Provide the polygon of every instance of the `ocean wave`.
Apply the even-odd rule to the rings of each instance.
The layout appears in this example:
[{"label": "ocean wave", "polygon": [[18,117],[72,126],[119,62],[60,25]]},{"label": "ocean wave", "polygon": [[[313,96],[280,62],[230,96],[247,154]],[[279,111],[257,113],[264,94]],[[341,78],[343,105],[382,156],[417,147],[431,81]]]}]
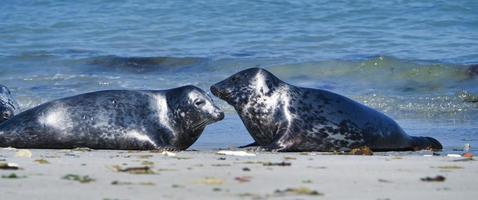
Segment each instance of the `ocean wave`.
[{"label": "ocean wave", "polygon": [[360,88],[363,91],[367,89],[384,89],[407,93],[414,92],[423,92],[427,93],[454,88],[459,89],[473,89],[478,83],[478,65],[463,65],[417,61],[412,61],[383,56],[379,56],[365,60],[338,60],[293,64],[277,65],[268,67],[271,71],[283,79],[290,80],[298,84],[304,84],[305,86],[347,90],[347,88],[355,91]]},{"label": "ocean wave", "polygon": [[191,67],[199,66],[208,60],[204,58],[190,57],[125,57],[110,55],[108,56],[100,56],[87,59],[86,64],[91,65],[98,66],[111,69],[120,70],[124,70],[129,72],[140,73],[146,73],[156,71],[174,71],[186,68]]}]

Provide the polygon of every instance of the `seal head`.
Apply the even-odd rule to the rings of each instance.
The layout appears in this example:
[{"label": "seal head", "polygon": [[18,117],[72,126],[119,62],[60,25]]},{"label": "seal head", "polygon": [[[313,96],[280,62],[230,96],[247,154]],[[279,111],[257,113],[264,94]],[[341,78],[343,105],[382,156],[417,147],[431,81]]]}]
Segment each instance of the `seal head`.
[{"label": "seal head", "polygon": [[237,73],[210,87],[213,94],[226,101],[234,107],[255,142],[246,146],[258,146],[266,150],[283,151],[346,151],[356,148],[365,146],[377,151],[399,150],[434,149],[442,149],[441,145],[437,140],[427,137],[416,137],[407,135],[394,120],[375,110],[341,95],[324,90],[309,88],[298,87],[282,81],[267,70],[258,68],[250,68]]},{"label": "seal head", "polygon": [[224,117],[223,111],[214,104],[212,99],[202,89],[189,85],[170,90],[166,94],[168,107],[171,115],[170,122],[174,128],[174,131],[176,136],[174,144],[181,149],[185,149],[196,141],[206,126],[215,122],[222,120]]},{"label": "seal head", "polygon": [[275,92],[275,91],[280,85],[286,84],[266,70],[259,68],[250,68],[243,71],[237,73],[222,81],[211,86],[210,89],[213,94],[218,97],[232,105],[237,109],[245,105],[250,101],[253,96],[259,96],[263,95],[268,96]]},{"label": "seal head", "polygon": [[0,123],[1,123],[8,120],[14,116],[16,112],[19,108],[18,104],[11,94],[10,90],[5,86],[1,85],[0,86]]}]

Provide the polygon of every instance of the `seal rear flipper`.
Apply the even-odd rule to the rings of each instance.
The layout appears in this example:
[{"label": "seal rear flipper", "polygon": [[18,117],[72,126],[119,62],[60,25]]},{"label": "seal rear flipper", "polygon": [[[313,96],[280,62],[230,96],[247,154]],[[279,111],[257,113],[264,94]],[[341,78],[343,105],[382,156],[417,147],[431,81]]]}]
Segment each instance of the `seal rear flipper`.
[{"label": "seal rear flipper", "polygon": [[260,146],[256,143],[258,142],[254,142],[246,145],[240,146],[237,148],[242,148],[255,147]]},{"label": "seal rear flipper", "polygon": [[443,148],[442,144],[437,140],[431,137],[412,137],[412,148],[415,150],[442,150]]}]

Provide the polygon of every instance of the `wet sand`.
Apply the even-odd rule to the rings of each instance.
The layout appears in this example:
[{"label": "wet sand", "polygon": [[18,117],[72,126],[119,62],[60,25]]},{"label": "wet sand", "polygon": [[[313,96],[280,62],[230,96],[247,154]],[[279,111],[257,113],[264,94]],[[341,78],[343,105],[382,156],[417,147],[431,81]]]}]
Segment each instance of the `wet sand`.
[{"label": "wet sand", "polygon": [[[56,150],[34,150],[0,149],[0,168],[15,168],[16,163],[21,169],[0,169],[0,197],[5,200],[26,199],[131,199],[317,199],[433,199],[475,199],[478,195],[478,163],[473,160],[465,160],[461,158],[438,156],[423,156],[426,152],[414,155],[404,155],[393,153],[369,156],[331,155],[312,153],[274,153],[260,152],[253,156],[218,155],[215,151],[188,151],[168,154],[160,152],[140,151]],[[422,181],[425,177],[435,178],[439,175],[445,178],[434,181]]]}]

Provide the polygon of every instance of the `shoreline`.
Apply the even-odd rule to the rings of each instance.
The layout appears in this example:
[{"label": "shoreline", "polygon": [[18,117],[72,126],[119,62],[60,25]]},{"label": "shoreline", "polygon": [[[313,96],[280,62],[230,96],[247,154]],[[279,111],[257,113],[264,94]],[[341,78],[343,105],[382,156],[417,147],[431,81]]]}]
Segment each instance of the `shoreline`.
[{"label": "shoreline", "polygon": [[[406,155],[392,153],[369,156],[335,155],[316,153],[281,153],[257,152],[250,156],[217,155],[217,151],[196,151],[170,152],[94,150],[85,149],[73,150],[8,149],[0,149],[0,163],[16,163],[21,169],[15,170],[0,169],[0,192],[3,198],[11,200],[20,199],[154,199],[297,199],[443,199],[472,198],[478,196],[475,181],[478,177],[478,164],[475,160],[459,161],[460,158],[438,156]],[[442,175],[445,180],[436,182],[422,181],[428,177],[432,179]],[[7,178],[15,173],[16,178]]]}]

